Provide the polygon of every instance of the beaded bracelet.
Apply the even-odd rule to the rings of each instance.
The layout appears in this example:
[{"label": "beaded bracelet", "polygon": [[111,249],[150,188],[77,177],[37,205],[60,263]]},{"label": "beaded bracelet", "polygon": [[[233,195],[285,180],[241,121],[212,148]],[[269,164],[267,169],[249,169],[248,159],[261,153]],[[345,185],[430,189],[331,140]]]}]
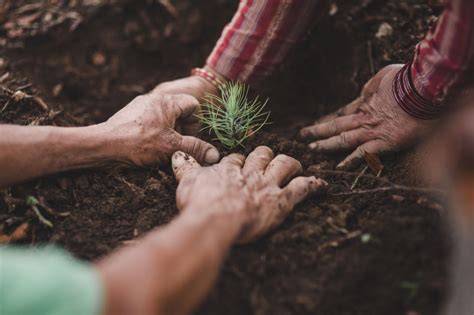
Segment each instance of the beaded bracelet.
[{"label": "beaded bracelet", "polygon": [[224,82],[214,74],[211,72],[205,69],[201,68],[193,68],[191,72],[192,76],[198,76],[204,79],[215,86],[218,89],[226,83]]}]

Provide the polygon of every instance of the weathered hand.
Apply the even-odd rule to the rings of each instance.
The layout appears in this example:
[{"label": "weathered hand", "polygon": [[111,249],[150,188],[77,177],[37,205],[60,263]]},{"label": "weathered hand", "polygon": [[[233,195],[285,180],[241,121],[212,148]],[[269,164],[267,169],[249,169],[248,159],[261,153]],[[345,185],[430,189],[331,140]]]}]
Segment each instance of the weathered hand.
[{"label": "weathered hand", "polygon": [[410,116],[399,107],[392,93],[392,83],[395,76],[400,69],[402,65],[391,65],[382,69],[365,85],[359,98],[334,113],[324,117],[308,127],[302,129],[300,134],[303,138],[318,140],[309,145],[314,151],[327,152],[356,149],[339,164],[337,168],[352,168],[363,159],[366,152],[377,154],[381,153],[397,151],[411,144],[429,130],[432,122],[419,120]]},{"label": "weathered hand", "polygon": [[193,155],[202,163],[210,164],[215,163],[219,160],[219,153],[215,147],[197,138],[190,136],[183,136],[175,130],[176,125],[182,120],[189,118],[198,110],[199,104],[196,99],[188,95],[169,95],[155,93],[139,96],[103,124],[114,140],[114,149],[119,160],[139,166],[162,164],[168,162],[172,154],[179,150]]},{"label": "weathered hand", "polygon": [[190,95],[198,99],[203,98],[207,93],[216,94],[218,93],[218,89],[213,85],[207,81],[200,77],[196,76],[191,76],[163,83],[158,85],[154,88],[152,92],[155,93],[155,92],[163,94],[185,94]]},{"label": "weathered hand", "polygon": [[[162,83],[156,86],[152,92],[152,93],[167,94],[183,94],[190,95],[201,101],[207,94],[217,94],[219,91],[215,86],[202,78],[197,76],[190,76],[185,78],[184,78]],[[196,135],[202,127],[199,119],[194,115],[182,121],[181,130],[183,134],[192,135]]]},{"label": "weathered hand", "polygon": [[176,152],[172,159],[174,173],[179,183],[177,191],[177,207],[182,211],[209,211],[217,213],[229,213],[229,219],[241,220],[242,224],[242,231],[238,241],[242,243],[256,239],[282,222],[290,212],[296,204],[312,193],[327,185],[323,180],[312,177],[298,177],[290,180],[302,170],[301,164],[296,160],[286,155],[279,155],[273,158],[273,152],[267,147],[262,146],[257,148],[246,158],[238,154],[232,154],[223,158],[220,163],[209,167],[202,167],[190,156],[182,152]]}]

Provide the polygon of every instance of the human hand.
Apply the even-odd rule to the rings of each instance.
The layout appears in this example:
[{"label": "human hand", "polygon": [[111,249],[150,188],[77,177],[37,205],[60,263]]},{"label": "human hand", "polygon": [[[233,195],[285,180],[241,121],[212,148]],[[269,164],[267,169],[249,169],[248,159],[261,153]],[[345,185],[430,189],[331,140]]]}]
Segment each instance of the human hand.
[{"label": "human hand", "polygon": [[238,242],[243,243],[251,241],[261,236],[281,223],[291,211],[295,205],[311,194],[328,184],[324,181],[313,177],[299,177],[291,179],[302,171],[302,166],[297,160],[285,155],[279,155],[274,158],[273,152],[267,147],[257,147],[247,158],[239,154],[231,154],[223,158],[220,163],[207,167],[202,167],[190,156],[182,152],[176,152],[172,158],[173,171],[179,183],[176,196],[177,206],[181,211],[198,211],[225,214],[242,223],[242,230]]},{"label": "human hand", "polygon": [[190,76],[183,78],[179,79],[162,83],[158,85],[153,89],[152,93],[171,94],[185,94],[193,96],[199,100],[203,98],[208,93],[212,94],[216,94],[220,91],[212,84],[204,79],[198,76]]},{"label": "human hand", "polygon": [[428,131],[433,123],[428,121],[419,120],[405,113],[396,102],[392,92],[392,83],[395,76],[402,66],[398,65],[391,65],[382,69],[370,80],[365,85],[359,98],[332,114],[328,115],[317,121],[312,125],[302,129],[300,134],[304,139],[318,140],[308,145],[312,149],[319,152],[329,152],[356,149],[339,164],[337,168],[354,168],[364,157],[366,152],[377,154],[397,151],[413,143]]},{"label": "human hand", "polygon": [[[199,76],[192,75],[192,76],[187,77],[159,84],[153,89],[152,93],[169,94],[185,94],[190,95],[201,101],[209,94],[213,95],[217,95],[220,93],[218,88],[203,78]],[[190,135],[196,135],[199,131],[201,127],[201,123],[197,117],[193,116],[183,121],[183,133]],[[213,70],[206,66],[206,70],[212,73],[223,82],[227,81],[223,77]]]},{"label": "human hand", "polygon": [[139,96],[105,122],[103,126],[113,138],[115,156],[123,162],[140,166],[158,165],[168,162],[172,154],[179,150],[193,155],[202,163],[209,164],[216,163],[219,159],[219,153],[215,147],[195,137],[181,135],[175,129],[181,121],[190,117],[199,109],[199,103],[195,98],[188,95],[170,95],[155,93]]}]

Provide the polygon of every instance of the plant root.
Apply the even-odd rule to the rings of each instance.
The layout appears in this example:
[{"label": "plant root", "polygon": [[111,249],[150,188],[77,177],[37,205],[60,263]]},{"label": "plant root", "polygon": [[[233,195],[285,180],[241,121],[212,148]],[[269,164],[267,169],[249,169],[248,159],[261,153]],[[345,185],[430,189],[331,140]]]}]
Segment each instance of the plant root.
[{"label": "plant root", "polygon": [[54,227],[53,226],[52,222],[51,222],[44,217],[41,213],[38,207],[39,204],[40,206],[40,203],[36,198],[32,196],[28,196],[26,199],[26,201],[27,205],[31,208],[37,217],[40,222],[44,225],[50,228]]}]

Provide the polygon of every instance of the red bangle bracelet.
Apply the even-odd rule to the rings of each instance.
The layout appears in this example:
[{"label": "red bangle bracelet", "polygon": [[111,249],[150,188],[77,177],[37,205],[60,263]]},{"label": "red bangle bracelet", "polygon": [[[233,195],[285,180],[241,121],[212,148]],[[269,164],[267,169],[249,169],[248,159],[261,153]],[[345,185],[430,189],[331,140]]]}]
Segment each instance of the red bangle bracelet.
[{"label": "red bangle bracelet", "polygon": [[397,73],[393,81],[392,87],[392,91],[396,101],[401,108],[408,114],[416,118],[423,120],[433,120],[440,117],[445,109],[442,105],[436,105],[431,101],[425,98],[416,91],[410,73],[411,63],[408,63]]},{"label": "red bangle bracelet", "polygon": [[205,69],[201,68],[193,68],[191,72],[192,76],[198,76],[204,79],[215,86],[218,89],[225,84],[224,82],[211,72]]}]

